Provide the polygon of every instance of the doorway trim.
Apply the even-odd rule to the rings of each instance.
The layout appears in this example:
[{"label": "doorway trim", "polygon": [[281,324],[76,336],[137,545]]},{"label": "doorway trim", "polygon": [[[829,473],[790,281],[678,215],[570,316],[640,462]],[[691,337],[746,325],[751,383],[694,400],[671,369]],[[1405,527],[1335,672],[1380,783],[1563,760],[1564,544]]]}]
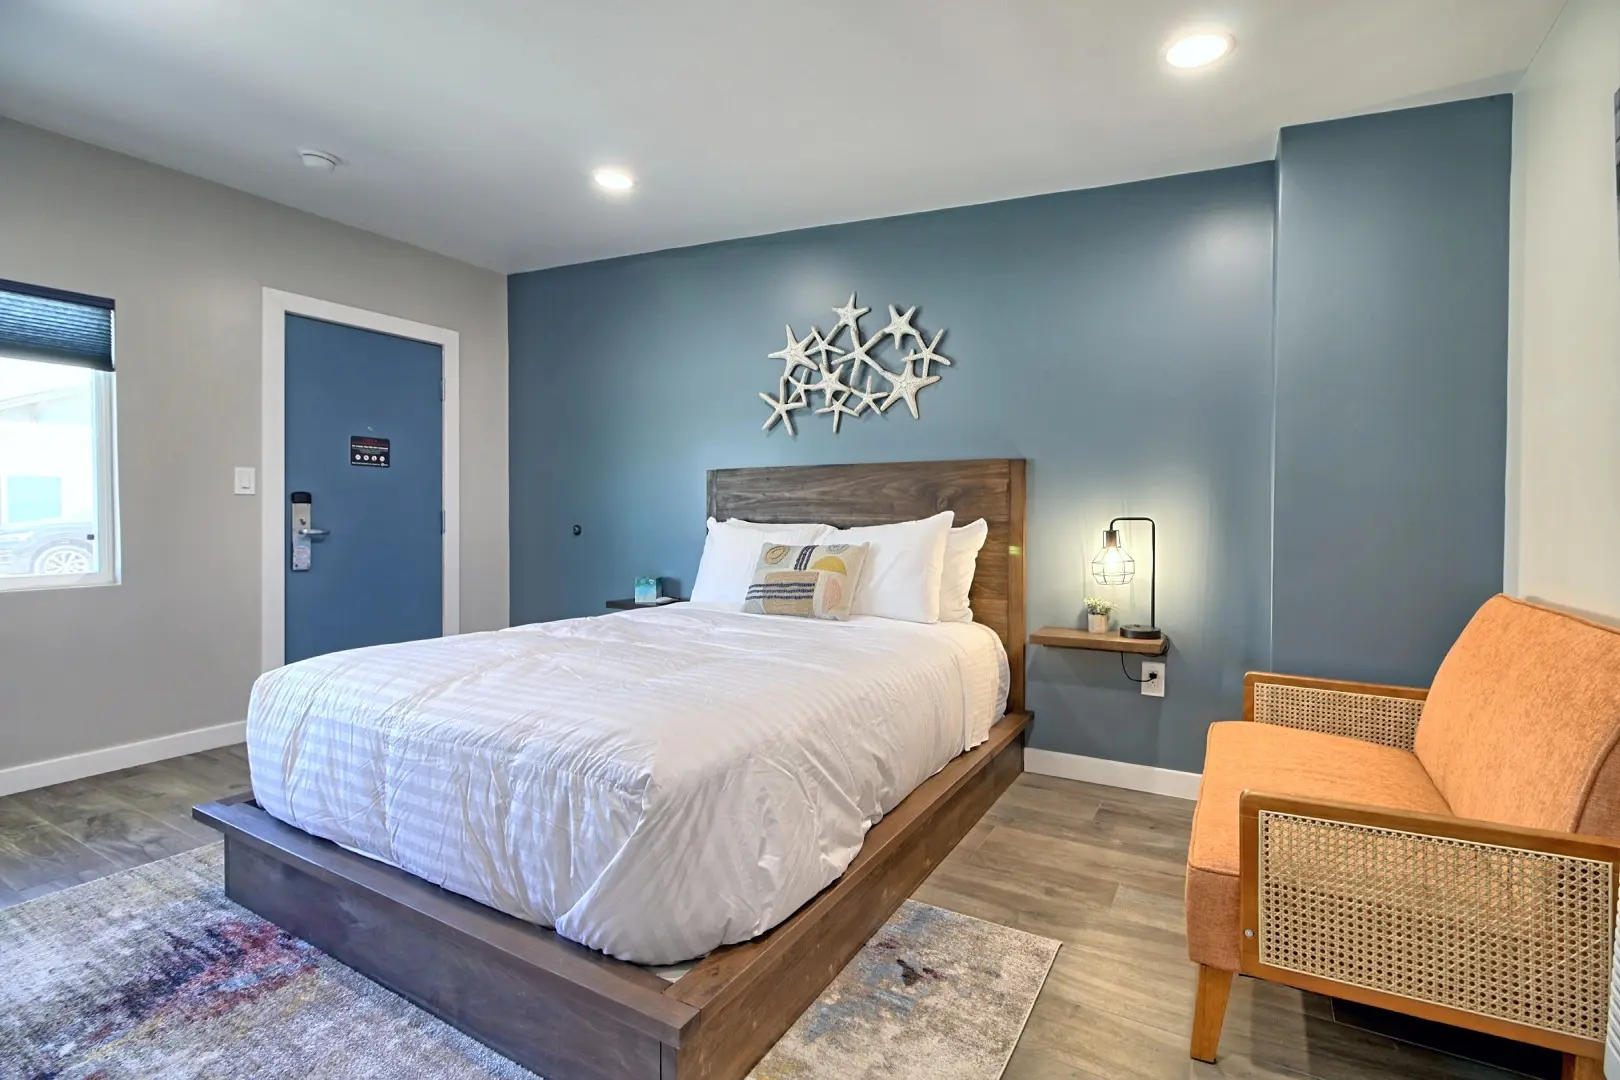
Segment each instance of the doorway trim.
[{"label": "doorway trim", "polygon": [[442,588],[443,633],[448,636],[460,632],[459,393],[459,332],[302,295],[265,287],[263,293],[261,372],[261,447],[258,492],[261,504],[261,671],[283,666],[285,655],[285,570],[287,539],[284,534],[287,493],[285,471],[285,318],[290,314],[438,345],[441,349],[443,386],[442,421],[442,506],[444,513]]}]

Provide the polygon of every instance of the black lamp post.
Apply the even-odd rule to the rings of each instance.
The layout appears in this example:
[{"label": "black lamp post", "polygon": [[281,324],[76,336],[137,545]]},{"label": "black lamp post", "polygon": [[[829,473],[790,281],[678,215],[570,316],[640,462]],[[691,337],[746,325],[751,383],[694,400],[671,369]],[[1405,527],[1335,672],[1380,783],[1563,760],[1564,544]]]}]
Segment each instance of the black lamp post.
[{"label": "black lamp post", "polygon": [[1160,639],[1163,633],[1156,627],[1156,523],[1148,517],[1120,517],[1112,520],[1104,535],[1104,545],[1092,562],[1093,577],[1099,584],[1112,585],[1128,584],[1134,579],[1135,561],[1120,544],[1118,524],[1123,521],[1144,521],[1150,525],[1150,619],[1148,625],[1134,624],[1120,626],[1120,635],[1125,638],[1144,639]]}]

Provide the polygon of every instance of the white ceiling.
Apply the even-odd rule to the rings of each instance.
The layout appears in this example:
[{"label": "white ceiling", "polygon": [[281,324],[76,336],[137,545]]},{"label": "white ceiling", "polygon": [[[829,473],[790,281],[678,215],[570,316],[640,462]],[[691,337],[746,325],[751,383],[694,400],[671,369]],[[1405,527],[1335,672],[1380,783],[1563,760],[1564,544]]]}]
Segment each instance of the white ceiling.
[{"label": "white ceiling", "polygon": [[[1283,125],[1512,89],[1564,3],[1557,0],[962,0],[0,0],[0,113],[499,271],[516,271],[787,229],[1089,186],[1268,159]],[[1177,73],[1161,62],[1162,48],[1179,29],[1199,25],[1223,26],[1238,38],[1237,52],[1210,70]],[[629,168],[640,184],[628,198],[596,192],[589,174],[607,162]],[[329,177],[302,168],[294,150],[301,144],[331,150],[349,163]]]}]

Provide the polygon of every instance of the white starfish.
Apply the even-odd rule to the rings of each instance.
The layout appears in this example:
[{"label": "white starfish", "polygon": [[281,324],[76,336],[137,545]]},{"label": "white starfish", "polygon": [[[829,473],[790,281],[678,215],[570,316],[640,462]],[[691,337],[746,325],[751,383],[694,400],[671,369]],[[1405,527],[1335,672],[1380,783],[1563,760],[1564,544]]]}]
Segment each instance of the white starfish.
[{"label": "white starfish", "polygon": [[920,344],[922,341],[921,334],[909,323],[917,310],[915,305],[906,311],[904,315],[899,314],[893,305],[888,305],[890,323],[879,332],[878,336],[893,335],[896,350],[904,348],[906,336],[915,337]]},{"label": "white starfish", "polygon": [[818,361],[823,360],[829,352],[836,355],[843,355],[843,350],[835,347],[830,343],[832,338],[823,338],[819,330],[814,328],[811,333],[810,344],[806,352],[816,354]]},{"label": "white starfish", "polygon": [[772,408],[772,414],[761,429],[768,432],[780,419],[783,423],[790,435],[796,434],[789,413],[793,410],[806,407],[807,403],[801,397],[776,399],[762,392],[758,395]]},{"label": "white starfish", "polygon": [[921,374],[926,377],[929,373],[929,362],[936,362],[946,366],[951,366],[951,360],[936,352],[936,347],[944,335],[945,331],[940,329],[934,336],[933,340],[919,350],[908,355],[905,360],[922,360]]},{"label": "white starfish", "polygon": [[916,395],[919,390],[940,380],[941,376],[916,376],[913,371],[913,361],[909,356],[905,361],[905,367],[901,374],[884,373],[891,384],[891,390],[879,407],[881,411],[885,411],[898,400],[904,399],[914,419],[919,418]]},{"label": "white starfish", "polygon": [[[845,405],[846,397],[842,399],[834,399],[826,406],[815,411],[818,415],[830,413],[833,415],[833,433],[837,434],[840,429],[840,423],[843,415],[849,415],[857,418],[860,414],[860,408],[852,409]],[[858,393],[852,387],[851,392]]]},{"label": "white starfish", "polygon": [[851,396],[855,397],[859,402],[854,411],[854,415],[858,416],[870,409],[881,414],[878,398],[882,397],[882,392],[873,392],[872,387],[873,376],[869,373],[866,379],[864,391],[851,386]]},{"label": "white starfish", "polygon": [[858,331],[852,329],[852,348],[843,354],[845,362],[853,362],[856,366],[851,370],[852,378],[862,362],[877,371],[886,373],[881,363],[870,355],[870,350],[880,344],[882,340],[881,334],[873,337],[864,342],[860,341]]},{"label": "white starfish", "polygon": [[785,326],[787,343],[784,349],[768,354],[768,358],[783,360],[785,364],[781,382],[789,380],[795,370],[801,366],[814,369],[817,365],[809,358],[806,348],[817,335],[813,332],[811,337],[801,340],[797,340],[791,326]]},{"label": "white starfish", "polygon": [[870,308],[856,308],[856,296],[853,291],[845,307],[836,307],[832,309],[840,318],[828,337],[828,341],[834,341],[845,326],[849,327],[858,345],[859,331],[858,320],[861,316],[870,312]]},{"label": "white starfish", "polygon": [[844,364],[841,363],[830,369],[823,363],[816,366],[820,377],[815,383],[799,384],[806,395],[819,392],[823,395],[823,407],[830,406],[836,397],[841,401],[840,395],[847,396],[852,388],[840,380]]}]

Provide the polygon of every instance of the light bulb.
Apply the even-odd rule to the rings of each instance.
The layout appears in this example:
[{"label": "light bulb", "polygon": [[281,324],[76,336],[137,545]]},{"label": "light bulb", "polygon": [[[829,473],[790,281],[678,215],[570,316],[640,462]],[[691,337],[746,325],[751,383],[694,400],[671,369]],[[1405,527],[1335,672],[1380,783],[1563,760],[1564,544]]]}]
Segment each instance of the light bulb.
[{"label": "light bulb", "polygon": [[1134,578],[1135,561],[1120,544],[1117,530],[1106,530],[1105,535],[1104,546],[1093,559],[1091,564],[1094,580],[1100,584],[1111,585],[1128,584]]},{"label": "light bulb", "polygon": [[597,169],[593,175],[593,179],[599,187],[612,192],[625,192],[634,187],[635,181],[630,174],[621,169],[606,167]]},{"label": "light bulb", "polygon": [[1166,62],[1173,67],[1184,69],[1203,67],[1220,59],[1230,52],[1234,44],[1232,36],[1222,33],[1199,33],[1183,36],[1171,44],[1165,54]]}]

